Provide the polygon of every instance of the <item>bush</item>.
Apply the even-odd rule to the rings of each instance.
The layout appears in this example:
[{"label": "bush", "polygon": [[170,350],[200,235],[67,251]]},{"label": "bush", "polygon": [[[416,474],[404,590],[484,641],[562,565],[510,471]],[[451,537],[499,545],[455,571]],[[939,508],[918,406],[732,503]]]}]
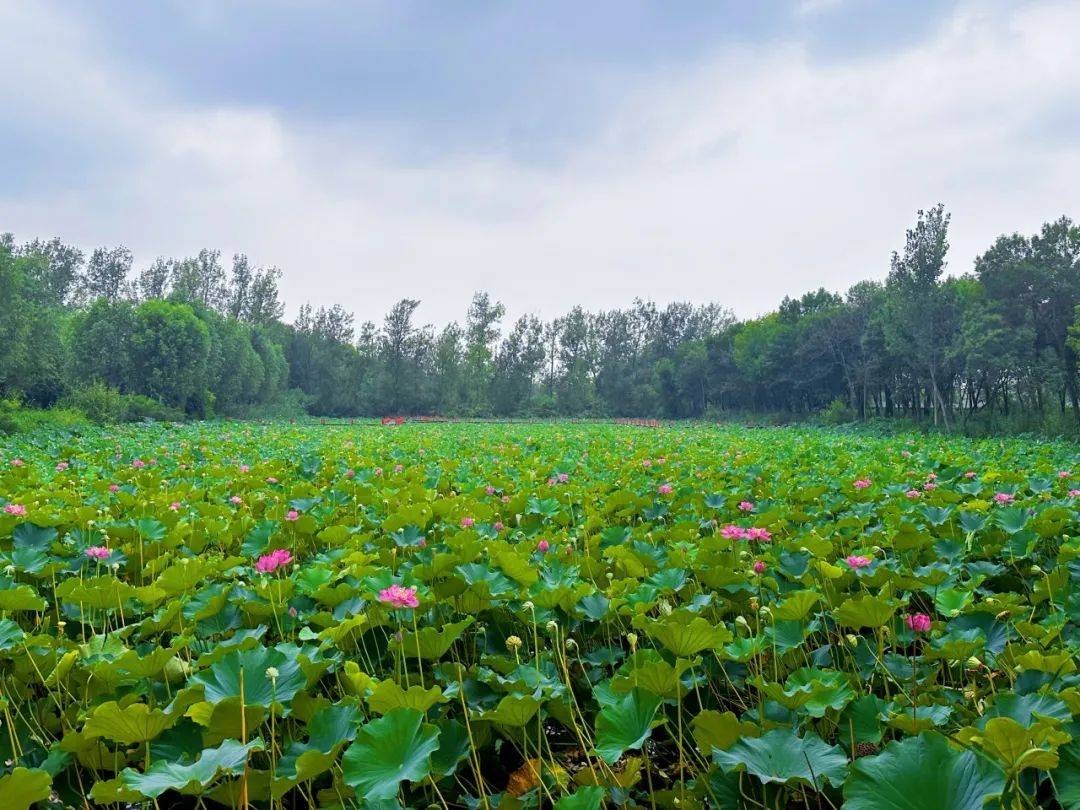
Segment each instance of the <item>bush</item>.
[{"label": "bush", "polygon": [[61,400],[61,406],[79,411],[92,421],[101,424],[147,420],[168,421],[178,421],[184,418],[180,410],[166,406],[144,395],[123,393],[100,382],[95,383],[72,391]]},{"label": "bush", "polygon": [[837,397],[831,401],[829,405],[820,413],[819,419],[822,423],[830,425],[837,425],[850,423],[856,421],[857,415],[855,411],[841,398]]},{"label": "bush", "polygon": [[51,429],[70,431],[86,426],[88,421],[85,415],[78,409],[59,407],[46,410],[26,407],[16,399],[0,399],[0,433],[9,434]]},{"label": "bush", "polygon": [[250,406],[242,412],[243,418],[261,420],[301,419],[309,415],[309,410],[315,399],[299,389],[293,388],[283,392],[272,402]]}]

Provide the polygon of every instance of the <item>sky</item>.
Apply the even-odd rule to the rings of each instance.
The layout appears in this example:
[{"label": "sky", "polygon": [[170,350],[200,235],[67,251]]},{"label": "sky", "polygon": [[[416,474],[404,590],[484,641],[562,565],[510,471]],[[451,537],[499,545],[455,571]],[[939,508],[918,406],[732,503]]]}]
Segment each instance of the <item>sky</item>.
[{"label": "sky", "polygon": [[484,289],[507,305],[508,319],[527,312],[553,318],[578,303],[594,311],[628,305],[634,298],[719,303],[744,318],[763,314],[785,297],[822,286],[839,292],[863,278],[883,278],[918,210],[942,201],[953,214],[949,271],[960,274],[1002,232],[1029,232],[1064,214],[1080,217],[1080,2],[885,0],[589,0],[418,2],[410,0],[0,0],[0,228],[23,240],[56,236],[83,248],[125,243],[135,254],[137,270],[159,256],[187,256],[206,246],[281,268],[288,317],[303,303],[342,306],[376,323],[401,297],[419,298],[419,320],[438,325],[463,318],[473,292]]}]

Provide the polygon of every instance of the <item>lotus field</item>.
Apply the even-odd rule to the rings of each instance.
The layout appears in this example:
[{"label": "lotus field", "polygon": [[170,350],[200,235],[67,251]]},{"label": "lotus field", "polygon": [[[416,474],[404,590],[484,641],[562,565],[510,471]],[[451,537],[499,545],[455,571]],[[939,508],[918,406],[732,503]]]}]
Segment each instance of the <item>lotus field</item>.
[{"label": "lotus field", "polygon": [[347,425],[218,423],[141,426],[7,439],[0,446],[0,746],[0,806],[323,807],[614,808],[883,808],[1080,807],[1080,631],[1080,462],[1076,445],[1030,440],[987,441],[805,429],[595,424],[370,424]]}]

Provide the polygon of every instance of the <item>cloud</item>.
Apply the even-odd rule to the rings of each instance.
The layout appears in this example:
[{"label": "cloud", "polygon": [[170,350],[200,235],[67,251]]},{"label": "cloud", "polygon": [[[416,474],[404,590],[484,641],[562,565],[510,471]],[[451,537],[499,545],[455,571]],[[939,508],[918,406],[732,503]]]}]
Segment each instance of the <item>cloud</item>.
[{"label": "cloud", "polygon": [[58,10],[0,2],[0,28],[61,34],[44,53],[26,44],[0,57],[0,97],[16,126],[60,147],[73,136],[81,146],[70,168],[59,153],[12,185],[0,181],[0,228],[23,238],[54,234],[83,245],[125,242],[142,262],[212,246],[282,267],[290,312],[302,303],[343,304],[363,319],[380,320],[393,301],[406,296],[423,298],[421,316],[438,324],[463,317],[471,292],[484,288],[507,303],[513,316],[529,310],[553,317],[577,302],[594,309],[625,305],[635,297],[716,301],[746,317],[770,309],[784,296],[822,285],[839,291],[861,278],[882,277],[916,210],[942,200],[954,212],[951,269],[960,273],[1001,231],[1034,230],[1045,220],[1080,209],[1080,148],[1071,137],[1044,137],[1068,116],[1080,87],[1080,56],[1068,38],[1080,25],[1080,8],[1071,3],[1046,3],[1017,9],[974,3],[942,19],[930,37],[898,52],[823,62],[796,35],[755,47],[723,44],[696,62],[655,66],[610,77],[604,118],[555,162],[527,162],[501,150],[433,152],[423,162],[402,162],[388,131],[285,113],[273,105],[195,102],[178,97],[154,77],[136,73]]}]

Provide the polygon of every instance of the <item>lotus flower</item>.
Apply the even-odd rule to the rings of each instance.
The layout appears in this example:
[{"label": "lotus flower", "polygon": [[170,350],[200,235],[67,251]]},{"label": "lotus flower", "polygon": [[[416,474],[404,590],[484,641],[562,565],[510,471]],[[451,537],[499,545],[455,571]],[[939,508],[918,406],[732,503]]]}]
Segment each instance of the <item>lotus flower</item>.
[{"label": "lotus flower", "polygon": [[379,601],[398,609],[405,608],[416,608],[419,604],[415,587],[405,587],[397,584],[393,584],[388,587],[379,591],[378,597]]}]

